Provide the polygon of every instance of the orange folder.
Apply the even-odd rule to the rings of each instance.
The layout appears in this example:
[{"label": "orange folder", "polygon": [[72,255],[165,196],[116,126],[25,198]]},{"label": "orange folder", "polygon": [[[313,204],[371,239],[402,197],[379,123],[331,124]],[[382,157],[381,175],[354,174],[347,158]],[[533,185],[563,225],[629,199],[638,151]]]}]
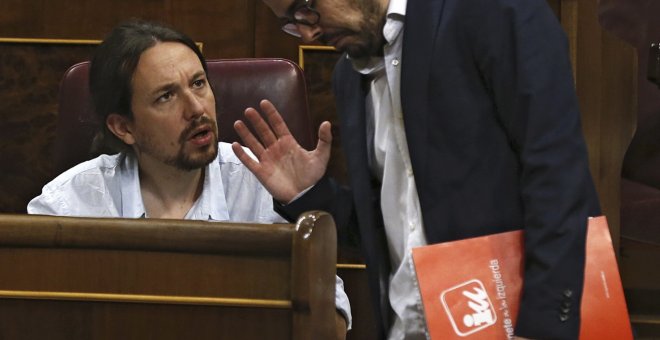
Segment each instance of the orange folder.
[{"label": "orange folder", "polygon": [[[523,257],[524,251],[522,230],[414,248],[413,255],[428,328],[432,339],[508,339],[513,336],[522,283]],[[587,237],[584,289],[582,299],[580,340],[618,339],[632,339],[632,332],[616,260],[606,218],[601,216],[589,219]]]}]

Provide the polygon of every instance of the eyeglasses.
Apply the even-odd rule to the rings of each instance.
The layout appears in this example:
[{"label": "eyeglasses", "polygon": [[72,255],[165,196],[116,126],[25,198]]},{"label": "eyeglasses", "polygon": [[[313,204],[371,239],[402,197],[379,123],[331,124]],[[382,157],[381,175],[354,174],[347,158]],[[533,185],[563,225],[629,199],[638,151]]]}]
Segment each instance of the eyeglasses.
[{"label": "eyeglasses", "polygon": [[300,3],[295,5],[285,17],[280,18],[282,31],[299,38],[301,37],[301,33],[298,28],[298,25],[314,26],[320,21],[320,13],[312,7],[311,0],[304,0]]}]

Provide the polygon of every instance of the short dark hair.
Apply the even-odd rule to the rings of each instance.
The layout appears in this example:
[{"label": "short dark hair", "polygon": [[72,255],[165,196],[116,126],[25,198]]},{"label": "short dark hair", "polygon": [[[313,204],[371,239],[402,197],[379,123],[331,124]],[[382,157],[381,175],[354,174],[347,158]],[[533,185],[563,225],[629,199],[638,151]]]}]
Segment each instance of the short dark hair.
[{"label": "short dark hair", "polygon": [[109,152],[113,153],[130,150],[130,147],[117,138],[106,126],[106,118],[112,113],[116,113],[133,120],[133,113],[131,109],[132,91],[132,78],[143,52],[160,42],[179,42],[190,48],[198,57],[206,73],[207,71],[207,64],[200,50],[193,40],[184,34],[162,24],[135,19],[117,25],[97,48],[92,59],[90,72],[89,83],[94,108],[99,120],[100,129],[95,138],[93,148],[94,153]]}]

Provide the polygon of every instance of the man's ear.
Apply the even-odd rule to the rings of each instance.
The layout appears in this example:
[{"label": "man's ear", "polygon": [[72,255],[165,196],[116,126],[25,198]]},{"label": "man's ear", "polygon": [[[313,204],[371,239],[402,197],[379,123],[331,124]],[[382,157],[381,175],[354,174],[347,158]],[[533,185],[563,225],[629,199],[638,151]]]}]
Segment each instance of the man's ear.
[{"label": "man's ear", "polygon": [[135,139],[133,133],[133,126],[131,121],[127,117],[120,115],[116,113],[112,113],[107,116],[106,120],[106,124],[108,128],[114,135],[125,143],[131,145],[135,143]]}]

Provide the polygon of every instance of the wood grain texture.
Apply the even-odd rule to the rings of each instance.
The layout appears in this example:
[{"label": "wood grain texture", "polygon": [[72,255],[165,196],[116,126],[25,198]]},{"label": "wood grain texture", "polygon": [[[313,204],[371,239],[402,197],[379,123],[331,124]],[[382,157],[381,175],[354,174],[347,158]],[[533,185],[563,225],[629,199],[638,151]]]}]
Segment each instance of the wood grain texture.
[{"label": "wood grain texture", "polygon": [[64,72],[71,64],[87,58],[93,49],[93,45],[79,44],[5,43],[0,43],[0,128],[0,173],[0,187],[4,189],[0,195],[0,212],[24,212],[27,202],[41,191],[41,187],[53,177],[50,154],[54,133],[57,111],[58,84]]},{"label": "wood grain texture", "polygon": [[338,180],[341,184],[348,184],[348,176],[345,158],[341,145],[340,125],[338,119],[334,96],[332,92],[332,77],[334,66],[341,55],[341,53],[333,49],[321,48],[314,46],[302,45],[299,50],[299,63],[304,70],[308,91],[310,112],[312,113],[312,123],[315,128],[315,136],[321,123],[328,120],[332,125],[332,147],[330,160],[328,164],[327,174]]},{"label": "wood grain texture", "polygon": [[327,213],[311,212],[301,217],[296,224],[265,225],[179,220],[82,218],[21,215],[2,215],[0,221],[0,313],[12,315],[0,321],[0,337],[9,339],[28,334],[35,339],[111,339],[115,338],[214,339],[221,337],[247,339],[329,339],[334,332],[335,306],[334,302],[336,245],[335,227],[332,219]]},{"label": "wood grain texture", "polygon": [[599,21],[599,0],[564,0],[561,5],[563,10],[565,3],[570,5],[571,12],[567,16],[572,22],[562,22],[563,27],[569,27],[568,37],[573,37],[575,46],[573,52],[574,58],[576,87],[582,118],[583,129],[589,151],[590,166],[599,196],[603,213],[607,216],[615,250],[618,250],[620,230],[620,194],[621,172],[624,155],[632,137],[636,125],[637,62],[634,48],[603,29]]}]

